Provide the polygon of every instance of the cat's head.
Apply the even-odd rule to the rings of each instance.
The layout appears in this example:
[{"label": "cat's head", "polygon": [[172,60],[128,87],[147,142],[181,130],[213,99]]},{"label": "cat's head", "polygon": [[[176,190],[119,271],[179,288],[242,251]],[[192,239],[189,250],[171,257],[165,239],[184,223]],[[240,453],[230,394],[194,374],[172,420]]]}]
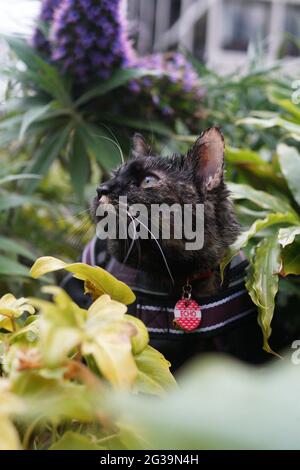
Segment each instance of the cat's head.
[{"label": "cat's head", "polygon": [[[234,242],[239,232],[239,228],[223,177],[224,161],[224,139],[218,128],[212,127],[203,132],[186,155],[174,155],[170,157],[161,157],[152,154],[149,146],[141,135],[136,134],[133,139],[132,158],[115,170],[111,179],[100,185],[97,191],[98,195],[94,202],[94,214],[99,205],[110,203],[117,208],[120,196],[127,197],[128,205],[142,204],[150,210],[153,205],[164,204],[170,206],[176,204],[181,206],[203,204],[204,212],[204,243],[202,249],[186,249],[186,239],[175,239],[173,235],[168,239],[157,237],[167,262],[175,277],[183,276],[209,269],[216,269],[230,244]],[[135,242],[126,263],[135,266],[139,265],[142,270],[153,270],[157,273],[166,274],[166,268],[163,257],[154,239],[148,239]],[[130,246],[130,240],[109,240],[109,248],[119,261],[123,261]],[[126,224],[132,223],[132,219],[128,216]],[[175,223],[171,216],[171,224]],[[147,226],[151,227],[149,219]]]}]

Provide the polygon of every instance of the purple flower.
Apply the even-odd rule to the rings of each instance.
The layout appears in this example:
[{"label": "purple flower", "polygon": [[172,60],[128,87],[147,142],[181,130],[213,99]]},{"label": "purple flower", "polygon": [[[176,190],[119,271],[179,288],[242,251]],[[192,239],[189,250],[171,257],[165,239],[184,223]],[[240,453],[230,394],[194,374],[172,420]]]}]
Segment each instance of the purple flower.
[{"label": "purple flower", "polygon": [[[135,55],[128,37],[126,15],[126,0],[63,0],[55,11],[50,29],[51,55],[52,61],[56,62],[76,80],[80,82],[93,81],[98,78],[107,79],[117,67],[126,67],[133,63]],[[62,52],[62,46],[67,49],[63,56]]]},{"label": "purple flower", "polygon": [[[43,26],[47,28],[53,19],[54,13],[56,9],[60,4],[63,0],[43,0],[38,22],[43,24]],[[49,57],[50,51],[50,45],[48,39],[43,32],[39,26],[37,26],[36,30],[35,30],[31,41],[34,47],[40,52],[47,57]]]}]

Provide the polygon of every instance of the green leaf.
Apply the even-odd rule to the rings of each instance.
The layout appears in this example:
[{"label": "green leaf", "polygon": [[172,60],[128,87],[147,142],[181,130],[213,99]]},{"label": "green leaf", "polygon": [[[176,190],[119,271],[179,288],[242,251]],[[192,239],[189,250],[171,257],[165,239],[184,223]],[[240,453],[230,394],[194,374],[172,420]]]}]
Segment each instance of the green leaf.
[{"label": "green leaf", "polygon": [[250,201],[262,208],[267,209],[274,212],[281,212],[288,211],[292,212],[293,210],[287,201],[287,200],[282,197],[279,200],[279,198],[265,192],[257,190],[250,186],[251,185],[232,183],[228,183],[228,187],[231,193],[232,199],[237,200],[245,199]]},{"label": "green leaf", "polygon": [[82,202],[84,193],[84,188],[88,180],[90,169],[90,164],[86,147],[79,133],[76,130],[73,139],[69,162],[69,170],[72,182],[72,186],[76,193],[80,202]]},{"label": "green leaf", "polygon": [[27,249],[22,245],[22,242],[18,242],[8,238],[1,236],[0,237],[0,251],[2,251],[10,253],[14,253],[18,255],[21,255],[29,259],[34,260],[35,258],[33,254]]},{"label": "green leaf", "polygon": [[131,80],[140,78],[146,75],[156,75],[156,73],[152,71],[141,69],[119,69],[107,80],[91,89],[83,94],[75,103],[75,107],[81,106],[81,105],[86,103],[92,99],[103,95],[117,88],[126,84]]},{"label": "green leaf", "polygon": [[51,103],[48,104],[43,106],[37,106],[30,109],[26,112],[24,114],[22,119],[22,123],[20,129],[19,138],[21,141],[24,137],[28,129],[32,123],[38,120],[44,115],[45,115],[50,108],[51,107]]},{"label": "green leaf", "polygon": [[143,130],[148,131],[152,133],[154,132],[160,135],[164,136],[171,137],[171,136],[175,138],[171,129],[163,123],[159,121],[150,120],[145,122],[143,119],[133,119],[129,117],[125,117],[121,116],[113,115],[106,113],[102,113],[101,117],[105,121],[123,126],[132,128],[135,130]]},{"label": "green leaf", "polygon": [[39,175],[31,174],[27,174],[23,173],[25,174],[18,174],[5,176],[5,177],[0,179],[0,185],[3,185],[7,183],[24,179],[40,179],[40,177]]},{"label": "green leaf", "polygon": [[296,148],[289,146],[285,144],[279,144],[277,148],[281,170],[285,177],[289,188],[295,199],[298,205],[300,205],[300,155]]},{"label": "green leaf", "polygon": [[63,435],[59,440],[52,444],[49,450],[101,450],[105,448],[99,446],[95,443],[93,443],[91,437],[87,437],[77,432],[67,431]]},{"label": "green leaf", "polygon": [[300,121],[300,110],[298,106],[292,103],[291,99],[280,96],[281,95],[275,92],[271,92],[269,97],[271,102],[272,102],[278,105],[283,109],[296,118],[299,123]]},{"label": "green leaf", "polygon": [[286,276],[290,274],[296,275],[300,275],[300,247],[299,243],[294,243],[285,247],[282,253],[283,262],[283,266],[281,272],[281,276]]},{"label": "green leaf", "polygon": [[113,385],[118,388],[130,388],[135,379],[137,374],[137,370],[134,358],[132,352],[131,338],[136,332],[136,327],[127,321],[124,316],[127,309],[124,305],[111,299],[108,295],[101,295],[91,306],[88,311],[88,319],[86,325],[86,340],[82,345],[82,353],[85,355],[93,355],[95,361],[102,375]]},{"label": "green leaf", "polygon": [[87,124],[78,128],[78,134],[86,149],[92,159],[96,160],[105,171],[109,172],[121,163],[122,163],[123,155],[118,143],[113,140],[112,136],[110,136],[104,127],[94,126],[90,124]]},{"label": "green leaf", "polygon": [[272,331],[271,326],[275,305],[275,299],[278,289],[278,285],[279,273],[281,269],[280,246],[278,242],[277,234],[268,238],[262,240],[256,247],[252,264],[252,269],[248,270],[246,285],[252,299],[258,308],[258,321],[261,327],[263,334],[263,348],[268,352],[273,352],[268,343]]},{"label": "green leaf", "polygon": [[274,116],[265,119],[257,117],[250,117],[239,120],[236,124],[244,124],[257,126],[259,128],[265,128],[280,127],[287,131],[291,137],[296,138],[298,141],[300,138],[300,125],[297,124],[273,115]]},{"label": "green leaf", "polygon": [[296,236],[300,234],[300,226],[298,225],[299,226],[294,226],[280,229],[279,232],[278,240],[281,245],[283,248],[288,245],[294,242]]},{"label": "green leaf", "polygon": [[21,39],[13,36],[11,37],[5,37],[12,50],[16,53],[20,60],[26,64],[27,68],[26,72],[23,72],[24,77],[36,83],[40,88],[48,93],[53,97],[57,98],[59,102],[67,107],[72,107],[72,105],[69,93],[64,81],[61,77],[58,70],[55,66],[51,65],[40,57],[35,49],[31,47],[25,39]]},{"label": "green leaf", "polygon": [[48,206],[48,203],[36,197],[27,196],[11,193],[3,195],[0,195],[0,211],[2,211],[22,206],[29,204],[36,205],[41,205]]},{"label": "green leaf", "polygon": [[12,259],[2,255],[0,255],[0,273],[1,275],[12,276],[23,276],[28,277],[29,275],[29,269],[18,262]]},{"label": "green leaf", "polygon": [[12,423],[8,418],[4,416],[0,416],[0,450],[4,451],[5,450],[19,450],[21,449],[21,445],[19,439],[18,433],[15,427]]},{"label": "green leaf", "polygon": [[134,391],[142,393],[159,395],[163,395],[170,389],[174,388],[176,386],[176,382],[170,371],[170,364],[160,352],[148,345],[140,354],[134,357],[138,368],[138,374],[134,386]]},{"label": "green leaf", "polygon": [[[71,128],[71,124],[61,130],[57,131],[46,136],[44,140],[40,145],[34,156],[33,160],[28,166],[27,170],[33,173],[41,175],[45,175],[48,170],[53,162],[59,155],[62,150],[66,145]],[[38,183],[31,183],[30,185],[26,185],[27,192],[33,192],[36,187]]]},{"label": "green leaf", "polygon": [[249,149],[241,149],[228,146],[226,146],[226,150],[225,152],[226,158],[229,163],[241,165],[248,164],[260,165],[264,165],[264,166],[268,165],[261,157],[259,154]]},{"label": "green leaf", "polygon": [[255,221],[249,229],[241,233],[235,242],[230,246],[228,251],[226,255],[220,264],[221,276],[223,279],[224,268],[230,263],[234,256],[236,256],[240,250],[246,246],[251,238],[255,236],[258,232],[266,228],[274,225],[283,224],[294,224],[298,221],[294,214],[290,213],[283,214],[281,213],[271,213],[264,219],[259,219]]},{"label": "green leaf", "polygon": [[136,355],[140,354],[147,346],[149,342],[149,336],[148,331],[144,323],[139,319],[138,318],[131,315],[125,314],[124,319],[133,325],[136,332],[132,337],[131,340],[132,348],[132,352],[135,356]]},{"label": "green leaf", "polygon": [[85,281],[85,291],[91,294],[94,299],[96,299],[104,294],[108,294],[112,299],[125,304],[132,304],[135,300],[135,296],[131,289],[124,283],[118,280],[113,276],[102,268],[98,266],[90,266],[83,263],[72,263],[68,264],[54,257],[42,257],[37,259],[31,269],[30,273],[33,278],[38,278],[47,273],[63,269],[73,273],[75,278]]}]

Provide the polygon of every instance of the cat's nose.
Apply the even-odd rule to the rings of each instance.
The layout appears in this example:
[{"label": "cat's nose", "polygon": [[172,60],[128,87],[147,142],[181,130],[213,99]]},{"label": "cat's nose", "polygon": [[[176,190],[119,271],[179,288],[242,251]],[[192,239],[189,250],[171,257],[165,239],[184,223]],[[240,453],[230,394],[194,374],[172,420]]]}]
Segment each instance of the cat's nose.
[{"label": "cat's nose", "polygon": [[110,189],[109,185],[105,183],[103,184],[102,184],[96,189],[99,200],[102,197],[100,196],[107,195],[109,193]]}]

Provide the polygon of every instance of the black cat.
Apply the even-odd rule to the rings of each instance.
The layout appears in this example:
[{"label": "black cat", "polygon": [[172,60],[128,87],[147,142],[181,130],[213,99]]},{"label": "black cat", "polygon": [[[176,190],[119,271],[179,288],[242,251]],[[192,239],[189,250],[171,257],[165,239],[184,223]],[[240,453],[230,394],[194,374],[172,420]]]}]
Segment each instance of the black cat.
[{"label": "black cat", "polygon": [[[154,204],[181,205],[190,204],[194,208],[198,204],[204,204],[204,243],[202,249],[186,250],[184,239],[179,240],[171,236],[168,240],[159,237],[132,241],[119,239],[104,241],[95,237],[83,252],[83,262],[102,266],[132,288],[136,295],[136,302],[128,308],[129,312],[144,321],[148,328],[151,344],[165,355],[170,361],[174,370],[191,357],[201,352],[220,351],[254,363],[260,362],[267,357],[262,348],[262,336],[256,318],[257,313],[244,286],[244,271],[247,263],[242,254],[235,258],[226,271],[224,282],[220,281],[219,265],[228,248],[236,239],[240,230],[224,179],[224,138],[216,127],[205,130],[186,155],[175,155],[169,158],[152,155],[151,150],[141,135],[136,134],[133,139],[132,158],[117,169],[110,180],[99,186],[92,210],[96,222],[100,220],[96,214],[99,204],[111,204],[119,214],[119,196],[126,196],[129,206],[138,203],[150,208]],[[195,300],[201,308],[201,320],[189,333],[178,319],[178,312],[174,318],[174,307],[183,296],[185,301]],[[82,305],[89,300],[83,298],[79,281],[73,280],[65,284],[65,288],[78,303]],[[130,224],[134,219],[128,215],[126,224]]]}]

